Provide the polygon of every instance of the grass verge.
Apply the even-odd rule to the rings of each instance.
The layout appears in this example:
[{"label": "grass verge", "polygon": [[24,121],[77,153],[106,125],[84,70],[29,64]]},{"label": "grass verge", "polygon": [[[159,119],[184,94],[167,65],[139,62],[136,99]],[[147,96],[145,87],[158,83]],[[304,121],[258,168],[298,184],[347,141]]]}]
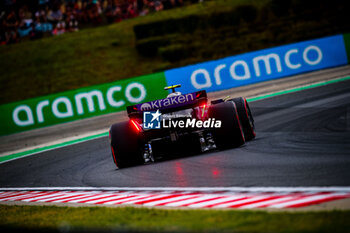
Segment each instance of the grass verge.
[{"label": "grass verge", "polygon": [[78,232],[82,231],[95,232],[212,232],[334,232],[349,232],[350,226],[350,211],[331,211],[309,212],[273,212],[259,211],[221,210],[187,210],[165,209],[138,208],[128,207],[113,208],[101,207],[69,207],[47,206],[14,206],[0,205],[0,229],[7,230],[22,230],[34,232],[41,232],[45,231],[56,232]]}]

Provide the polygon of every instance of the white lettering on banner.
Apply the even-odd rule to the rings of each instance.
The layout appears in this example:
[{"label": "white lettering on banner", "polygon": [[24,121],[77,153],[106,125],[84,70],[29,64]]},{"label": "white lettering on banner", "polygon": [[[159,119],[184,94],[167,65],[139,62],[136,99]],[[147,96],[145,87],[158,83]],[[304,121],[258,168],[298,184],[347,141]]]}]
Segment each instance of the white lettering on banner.
[{"label": "white lettering on banner", "polygon": [[[261,55],[254,57],[251,61],[239,60],[234,61],[229,67],[229,71],[232,79],[240,81],[249,79],[251,78],[251,70],[254,69],[255,74],[256,78],[262,76],[261,68],[264,67],[267,75],[271,75],[275,70],[278,72],[282,72],[282,65],[280,56],[276,53],[271,53],[269,54]],[[296,57],[304,60],[304,65],[311,65],[313,66],[318,64],[322,61],[323,57],[322,50],[318,46],[314,45],[310,45],[303,50],[302,55],[300,54],[298,49],[294,48],[287,51],[284,55],[284,62],[287,67],[294,70],[298,69],[302,67],[302,63],[291,63],[291,56],[298,56]],[[212,82],[210,72],[203,68],[201,68],[193,71],[190,78],[192,84],[194,88],[199,89],[209,88],[212,87]],[[218,86],[222,85],[222,81],[221,74],[224,69],[229,65],[226,64],[220,64],[214,68],[214,74],[215,84]],[[312,51],[316,52],[317,56],[312,61],[308,55]],[[237,74],[237,70],[238,66],[243,68],[243,74]],[[252,64],[254,66],[250,69],[248,64]],[[204,82],[199,82],[198,79],[203,80],[204,77]],[[276,68],[272,69],[273,63]]]},{"label": "white lettering on banner", "polygon": [[[303,57],[304,61],[310,65],[316,65],[320,63],[323,57],[322,51],[321,51],[319,47],[313,45],[308,47],[304,50],[303,55]],[[318,56],[318,58],[314,61],[310,61],[307,55],[310,50],[315,50],[317,52]]]},{"label": "white lettering on banner", "polygon": [[[93,91],[75,94],[74,98],[76,105],[76,112],[80,115],[85,113],[83,105],[83,99],[87,102],[88,112],[94,112],[98,110],[103,111],[106,110],[104,95],[101,91],[97,90],[93,90]],[[60,119],[63,118],[74,117],[74,112],[72,102],[68,97],[58,97],[52,102],[51,107],[51,113],[55,117]],[[32,109],[27,105],[21,105],[14,108],[12,115],[13,122],[18,126],[23,126],[21,127],[32,125],[34,124],[34,117]],[[145,87],[140,83],[134,82],[127,85],[125,91],[125,97],[129,102],[136,103],[143,101],[146,97],[147,93]],[[122,90],[121,86],[112,86],[107,90],[105,98],[109,105],[116,108],[124,105],[126,101],[122,100],[117,100],[113,97],[114,93],[119,92]],[[38,123],[45,123],[45,118],[44,113],[50,110],[44,111],[45,106],[50,106],[50,100],[44,100],[37,103],[35,110],[36,116]],[[131,93],[133,89],[137,89],[141,95],[135,97]],[[98,109],[97,109],[95,105],[96,99],[98,105]],[[66,108],[58,108],[62,105]],[[143,106],[147,108],[151,106]],[[19,118],[21,113],[21,119]],[[23,114],[25,118],[22,116]]]},{"label": "white lettering on banner", "polygon": [[271,54],[260,56],[253,58],[253,62],[255,71],[257,77],[261,76],[259,61],[263,61],[265,65],[266,72],[267,74],[271,74],[272,72],[271,70],[270,59],[274,59],[277,69],[278,73],[282,71],[282,68],[280,60],[279,55],[274,53],[271,53]]},{"label": "white lettering on banner", "polygon": [[[13,112],[12,116],[15,123],[19,126],[26,126],[34,124],[34,120],[32,111],[30,107],[26,105],[21,105],[17,107],[16,107],[14,111]],[[28,119],[24,120],[19,119],[19,113],[23,111],[26,114],[27,118]]]},{"label": "white lettering on banner", "polygon": [[[191,76],[191,82],[193,86],[197,89],[201,89],[211,87],[212,85],[209,73],[207,70],[203,69],[198,69],[193,72]],[[200,73],[201,74],[204,76],[205,82],[202,84],[198,83],[197,81],[197,77]]]},{"label": "white lettering on banner", "polygon": [[285,55],[285,62],[287,66],[288,67],[292,69],[297,69],[301,67],[301,64],[300,63],[294,64],[291,63],[290,58],[291,54],[296,53],[298,53],[298,49],[291,49],[293,50],[289,50]]},{"label": "white lettering on banner", "polygon": [[113,95],[116,91],[117,92],[121,91],[121,87],[119,86],[115,86],[110,88],[109,88],[107,92],[107,100],[109,104],[113,107],[119,107],[124,105],[125,103],[125,102],[121,100],[119,101],[115,101],[114,97],[113,99]]},{"label": "white lettering on banner", "polygon": [[39,102],[37,106],[36,105],[36,110],[37,118],[39,123],[44,122],[44,119],[42,110],[44,107],[49,105],[49,102],[50,101],[47,100]]},{"label": "white lettering on banner", "polygon": [[[238,80],[242,80],[249,79],[251,77],[248,65],[245,61],[241,60],[238,60],[233,63],[230,68],[230,73],[233,79]],[[236,72],[236,68],[239,64],[240,65],[243,67],[244,71],[244,75],[237,75]]]},{"label": "white lettering on banner", "polygon": [[[146,91],[143,85],[139,83],[135,82],[134,83],[130,83],[127,87],[125,93],[125,95],[129,102],[136,103],[141,102],[146,96]],[[140,92],[140,96],[138,97],[133,97],[131,94],[131,90],[135,88],[138,89]]]},{"label": "white lettering on banner", "polygon": [[95,112],[95,107],[93,99],[93,97],[97,97],[99,105],[99,108],[101,111],[106,109],[106,108],[103,97],[101,91],[95,90],[94,91],[86,92],[87,93],[82,93],[75,95],[75,99],[77,107],[77,111],[79,115],[85,114],[84,113],[83,105],[82,103],[82,99],[86,99],[88,106],[89,113],[90,112]]},{"label": "white lettering on banner", "polygon": [[215,80],[217,85],[221,85],[221,81],[222,83],[220,76],[220,71],[225,68],[226,68],[226,64],[222,64],[218,66],[215,68],[214,74]]},{"label": "white lettering on banner", "polygon": [[[67,97],[61,97],[54,100],[52,106],[52,111],[54,115],[58,118],[63,118],[70,117],[74,115],[72,105],[70,101]],[[58,109],[58,105],[60,104],[64,104],[65,106],[66,112],[62,112]]]}]

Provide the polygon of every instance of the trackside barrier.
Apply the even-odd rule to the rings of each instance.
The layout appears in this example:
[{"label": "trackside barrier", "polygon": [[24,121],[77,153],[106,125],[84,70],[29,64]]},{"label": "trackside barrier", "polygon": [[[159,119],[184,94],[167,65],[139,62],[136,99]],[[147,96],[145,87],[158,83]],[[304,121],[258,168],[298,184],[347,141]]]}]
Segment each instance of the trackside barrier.
[{"label": "trackside barrier", "polygon": [[350,63],[350,33],[346,33],[348,34],[343,34],[344,41],[347,55],[348,59],[348,63]]},{"label": "trackside barrier", "polygon": [[319,39],[286,45],[233,56],[217,60],[202,63],[165,71],[165,74],[168,85],[177,83],[181,83],[183,88],[181,88],[181,92],[191,92],[204,89],[209,92],[227,89],[234,87],[246,85],[284,77],[317,70],[344,65],[348,63],[344,39],[342,35],[337,35]]},{"label": "trackside barrier", "polygon": [[160,92],[166,85],[164,73],[158,73],[149,75],[89,87],[55,94],[3,105],[0,106],[0,121],[2,122],[0,128],[0,135],[5,135],[23,131],[72,121],[124,110],[126,109],[126,106],[146,101],[150,101],[156,99],[163,98],[168,94],[164,91]]},{"label": "trackside barrier", "polygon": [[149,101],[166,97],[167,92],[163,91],[163,86],[182,83],[180,90],[184,93],[205,89],[209,92],[227,89],[234,87],[251,84],[316,70],[344,65],[349,63],[350,55],[350,34],[333,36],[261,50],[207,62],[170,70],[163,72],[114,82],[55,94],[3,105],[0,105],[0,136],[58,124],[124,110],[126,106]]}]

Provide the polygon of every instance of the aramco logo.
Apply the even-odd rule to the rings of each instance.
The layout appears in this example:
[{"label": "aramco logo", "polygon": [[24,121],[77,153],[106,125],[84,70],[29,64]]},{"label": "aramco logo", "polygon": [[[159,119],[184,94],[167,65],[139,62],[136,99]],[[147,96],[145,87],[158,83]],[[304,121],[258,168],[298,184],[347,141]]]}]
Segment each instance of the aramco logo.
[{"label": "aramco logo", "polygon": [[[147,94],[146,90],[143,84],[136,82],[129,83],[123,90],[122,86],[116,85],[111,87],[104,93],[99,90],[90,90],[92,91],[78,93],[71,97],[62,96],[55,99],[51,102],[50,100],[44,100],[37,103],[34,109],[28,105],[20,105],[15,107],[12,113],[12,119],[17,126],[29,126],[35,124],[35,122],[41,123],[45,123],[45,114],[43,113],[50,111],[48,114],[53,115],[54,117],[59,119],[73,117],[76,115],[81,116],[88,113],[92,113],[98,111],[105,111],[108,107],[119,108],[125,105],[127,101],[131,103],[138,103],[144,100]],[[116,99],[114,95],[120,93],[123,97]]]}]

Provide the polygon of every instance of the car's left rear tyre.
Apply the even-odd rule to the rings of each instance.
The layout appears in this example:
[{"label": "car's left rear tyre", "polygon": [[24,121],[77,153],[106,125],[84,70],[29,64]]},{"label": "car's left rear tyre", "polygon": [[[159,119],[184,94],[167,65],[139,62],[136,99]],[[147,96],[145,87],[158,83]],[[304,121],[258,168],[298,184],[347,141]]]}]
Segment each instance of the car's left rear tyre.
[{"label": "car's left rear tyre", "polygon": [[142,136],[139,131],[138,133],[132,125],[131,121],[125,121],[127,122],[122,122],[112,125],[110,129],[110,134],[111,146],[112,154],[114,162],[118,168],[122,168],[139,165],[144,163],[142,151],[143,152]]}]

